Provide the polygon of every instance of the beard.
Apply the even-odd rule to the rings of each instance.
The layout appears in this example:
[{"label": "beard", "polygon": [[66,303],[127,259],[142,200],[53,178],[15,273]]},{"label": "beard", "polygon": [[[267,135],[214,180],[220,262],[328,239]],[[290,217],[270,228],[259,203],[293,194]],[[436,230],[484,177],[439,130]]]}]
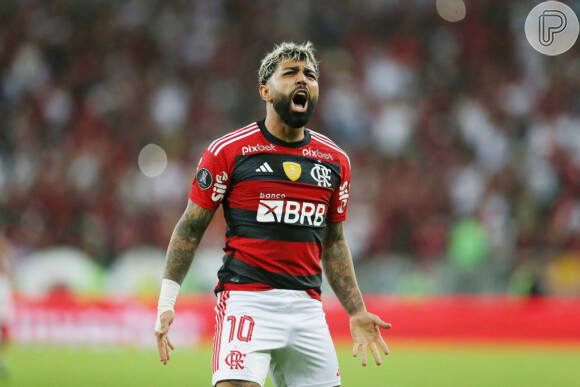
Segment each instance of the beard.
[{"label": "beard", "polygon": [[289,95],[285,95],[281,93],[275,93],[273,100],[273,107],[284,123],[293,128],[301,128],[309,121],[317,102],[317,96],[315,99],[309,95],[307,108],[305,112],[299,112],[293,111],[291,107],[292,103],[291,95],[295,94],[293,92]]}]

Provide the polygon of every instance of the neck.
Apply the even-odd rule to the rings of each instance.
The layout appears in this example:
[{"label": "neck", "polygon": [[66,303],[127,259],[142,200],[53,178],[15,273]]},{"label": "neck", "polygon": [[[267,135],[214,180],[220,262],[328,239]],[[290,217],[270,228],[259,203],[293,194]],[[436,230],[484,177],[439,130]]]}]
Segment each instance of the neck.
[{"label": "neck", "polygon": [[265,126],[268,131],[277,138],[283,141],[288,142],[295,142],[300,141],[305,137],[304,131],[304,127],[298,128],[294,128],[287,125],[280,117],[276,112],[270,103],[267,108],[267,112],[265,122]]}]

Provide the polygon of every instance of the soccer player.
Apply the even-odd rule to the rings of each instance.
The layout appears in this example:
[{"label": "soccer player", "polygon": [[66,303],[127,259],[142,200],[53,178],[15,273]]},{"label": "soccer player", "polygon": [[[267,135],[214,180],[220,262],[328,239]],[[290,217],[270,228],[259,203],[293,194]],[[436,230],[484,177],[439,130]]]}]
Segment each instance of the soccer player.
[{"label": "soccer player", "polygon": [[329,283],[350,317],[350,329],[354,341],[353,356],[361,352],[362,366],[366,365],[366,354],[369,347],[377,365],[381,364],[379,348],[388,355],[388,349],[378,328],[391,328],[389,324],[367,311],[357,284],[350,251],[344,236],[342,223],[345,219],[350,189],[350,163],[347,155],[327,137],[305,127],[315,107],[319,94],[319,70],[312,43],[281,43],[264,57],[259,70],[259,93],[266,105],[266,118],[229,133],[210,144],[200,160],[186,210],[178,222],[170,241],[159,300],[156,334],[161,362],[165,365],[170,358],[169,349],[174,349],[168,334],[174,315],[173,306],[201,239],[219,205],[223,206],[226,225],[223,264],[218,273],[216,319],[212,364],[214,386],[263,386],[268,373],[276,386],[340,386],[339,365],[320,301],[321,263]]}]

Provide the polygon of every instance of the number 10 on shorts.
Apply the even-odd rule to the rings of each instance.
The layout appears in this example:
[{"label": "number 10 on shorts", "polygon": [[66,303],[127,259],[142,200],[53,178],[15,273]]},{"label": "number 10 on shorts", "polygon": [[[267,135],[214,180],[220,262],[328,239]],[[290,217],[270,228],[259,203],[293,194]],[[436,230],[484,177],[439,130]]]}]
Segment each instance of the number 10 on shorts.
[{"label": "number 10 on shorts", "polygon": [[227,320],[230,324],[230,332],[229,339],[228,343],[233,341],[236,331],[236,324],[237,326],[237,339],[243,342],[247,342],[251,341],[253,331],[255,323],[252,317],[245,315],[240,317],[238,322],[236,316],[228,316]]}]

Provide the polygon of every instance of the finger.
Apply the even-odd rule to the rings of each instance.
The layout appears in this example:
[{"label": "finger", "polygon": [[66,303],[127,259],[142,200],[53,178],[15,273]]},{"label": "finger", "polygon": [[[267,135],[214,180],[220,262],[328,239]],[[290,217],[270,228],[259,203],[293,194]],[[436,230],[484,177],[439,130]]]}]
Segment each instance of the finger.
[{"label": "finger", "polygon": [[353,349],[352,353],[353,357],[357,357],[359,351],[360,345],[356,343],[355,343],[353,347]]},{"label": "finger", "polygon": [[158,353],[160,361],[163,362],[164,359],[163,356],[162,350],[160,346],[158,346]]},{"label": "finger", "polygon": [[384,329],[389,329],[391,328],[391,324],[383,321],[377,316],[375,314],[374,319],[374,321],[373,322],[378,326]]},{"label": "finger", "polygon": [[158,343],[158,349],[160,360],[164,365],[167,362],[165,352],[165,346],[163,342],[163,340],[159,340]]},{"label": "finger", "polygon": [[371,350],[373,356],[377,365],[381,365],[382,362],[381,359],[378,349],[375,343],[371,343],[369,346]]},{"label": "finger", "polygon": [[166,361],[167,363],[170,359],[170,353],[168,344],[168,340],[166,338],[165,343],[165,349],[166,357]]},{"label": "finger", "polygon": [[169,336],[167,336],[167,343],[170,349],[171,348],[173,350],[175,350],[175,348],[171,342],[169,338]]},{"label": "finger", "polygon": [[168,342],[168,340],[167,333],[163,333],[162,331],[158,333],[157,337],[158,345],[158,349],[159,353],[160,361],[165,365],[169,359]]},{"label": "finger", "polygon": [[168,360],[167,355],[167,351],[164,347],[163,352],[163,356],[161,362],[162,360],[163,365],[166,365]]},{"label": "finger", "polygon": [[362,345],[361,348],[361,360],[362,366],[366,366],[367,364],[367,345]]},{"label": "finger", "polygon": [[385,354],[388,355],[389,353],[389,349],[386,343],[383,338],[379,336],[378,340],[376,341],[380,344],[379,345]]}]

